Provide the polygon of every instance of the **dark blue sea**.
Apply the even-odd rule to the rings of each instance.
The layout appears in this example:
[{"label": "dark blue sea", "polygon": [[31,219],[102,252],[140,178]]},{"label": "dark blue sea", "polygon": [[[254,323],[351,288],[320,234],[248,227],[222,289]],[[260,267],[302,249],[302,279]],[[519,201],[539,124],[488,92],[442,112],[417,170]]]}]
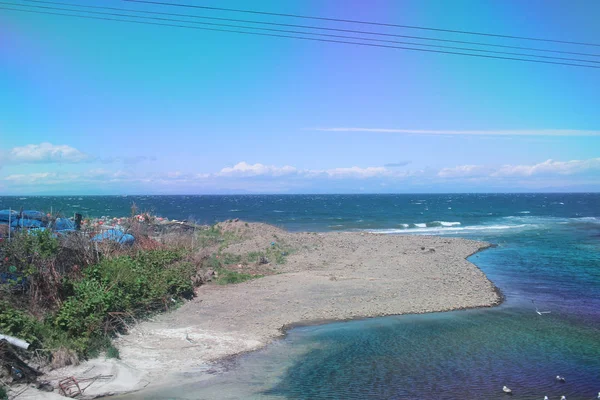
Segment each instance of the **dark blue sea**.
[{"label": "dark blue sea", "polygon": [[[208,223],[233,218],[271,223],[293,231],[361,230],[391,234],[440,235],[483,240],[499,245],[472,256],[470,260],[482,269],[506,297],[499,307],[442,313],[388,317],[295,328],[284,338],[261,351],[241,356],[227,366],[225,373],[209,380],[194,381],[192,371],[179,387],[139,394],[130,398],[243,399],[506,399],[502,391],[503,384],[513,389],[513,399],[559,399],[562,394],[569,399],[596,399],[600,390],[600,194],[457,194],[439,195],[415,194],[408,195],[170,196],[88,197],[0,197],[0,208],[59,210],[68,215],[78,212],[92,216],[121,216],[129,214],[133,201],[139,209],[167,217]],[[555,375],[565,376],[566,384],[555,381]]]}]

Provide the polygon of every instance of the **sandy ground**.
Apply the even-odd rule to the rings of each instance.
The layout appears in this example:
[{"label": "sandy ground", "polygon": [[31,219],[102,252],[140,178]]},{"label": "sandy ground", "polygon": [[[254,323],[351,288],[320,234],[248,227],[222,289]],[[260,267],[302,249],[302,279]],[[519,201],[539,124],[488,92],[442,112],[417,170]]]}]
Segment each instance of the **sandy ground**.
[{"label": "sandy ground", "polygon": [[267,248],[274,242],[292,250],[284,265],[271,264],[260,266],[275,274],[243,283],[224,286],[209,284],[200,287],[196,298],[177,310],[136,325],[130,332],[114,341],[121,353],[121,361],[94,359],[77,367],[69,367],[51,372],[46,378],[55,382],[62,377],[75,376],[81,379],[107,375],[112,377],[94,382],[85,392],[88,397],[132,391],[171,382],[189,372],[210,371],[213,366],[212,362],[228,356],[261,348],[274,339],[281,336],[289,325],[399,314],[433,312],[496,305],[502,300],[494,286],[476,266],[466,261],[466,257],[489,245],[485,243],[461,239],[421,236],[395,236],[364,233],[289,233],[271,226],[259,224],[232,223],[222,225],[239,233],[247,239],[229,246],[225,251],[240,254]]}]

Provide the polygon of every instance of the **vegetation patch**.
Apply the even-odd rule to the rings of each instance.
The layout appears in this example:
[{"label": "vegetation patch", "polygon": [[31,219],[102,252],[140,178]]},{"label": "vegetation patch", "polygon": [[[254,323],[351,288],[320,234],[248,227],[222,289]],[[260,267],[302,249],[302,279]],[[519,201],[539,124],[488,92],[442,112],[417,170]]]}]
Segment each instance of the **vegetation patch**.
[{"label": "vegetation patch", "polygon": [[218,224],[216,224],[196,232],[196,240],[198,241],[198,245],[203,248],[208,248],[218,246],[219,250],[220,251],[233,243],[240,241],[241,239],[235,232],[222,229]]},{"label": "vegetation patch", "polygon": [[[65,236],[56,236],[50,231],[29,231],[15,232],[10,240],[0,241],[0,332],[29,342],[32,353],[48,362],[55,368],[78,363],[80,359],[97,356],[103,352],[107,358],[119,358],[119,350],[112,345],[111,339],[118,333],[123,333],[136,321],[177,306],[184,300],[194,296],[195,287],[210,280],[221,285],[240,283],[274,273],[273,266],[285,263],[292,249],[278,240],[263,250],[240,255],[223,251],[230,245],[242,241],[240,232],[218,224],[208,227],[169,225],[163,228],[153,223],[151,217],[139,222],[132,217],[127,230],[136,236],[136,246],[125,247],[115,244],[93,243],[84,231],[74,232]],[[176,240],[164,240],[173,236]]]},{"label": "vegetation patch", "polygon": [[216,271],[218,275],[215,281],[215,283],[222,285],[229,284],[234,284],[239,283],[250,280],[263,277],[265,275],[257,275],[229,270],[224,268],[221,268]]},{"label": "vegetation patch", "polygon": [[194,293],[192,278],[196,271],[195,266],[186,259],[186,252],[182,250],[140,250],[109,257],[98,254],[90,258],[98,261],[87,265],[71,264],[83,260],[76,255],[84,250],[70,248],[49,233],[33,231],[15,235],[11,241],[0,242],[0,269],[3,279],[0,289],[0,332],[25,340],[31,344],[30,349],[46,356],[55,367],[76,363],[79,357],[95,356],[101,351],[106,350],[114,355],[116,351],[110,348],[110,337],[117,332],[125,331],[128,323],[138,318],[176,306],[182,299],[191,298]]}]

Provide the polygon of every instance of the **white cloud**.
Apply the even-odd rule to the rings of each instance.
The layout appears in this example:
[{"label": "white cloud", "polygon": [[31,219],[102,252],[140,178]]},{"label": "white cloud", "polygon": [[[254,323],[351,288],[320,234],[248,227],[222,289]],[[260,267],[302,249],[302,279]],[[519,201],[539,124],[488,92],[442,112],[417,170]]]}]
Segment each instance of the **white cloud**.
[{"label": "white cloud", "polygon": [[431,130],[409,129],[366,128],[352,127],[333,127],[329,128],[315,128],[310,130],[329,132],[356,132],[379,133],[419,134],[426,135],[468,135],[491,136],[600,136],[600,130],[586,130],[564,129],[535,129],[497,130]]},{"label": "white cloud", "polygon": [[297,173],[298,171],[295,167],[289,166],[278,167],[274,166],[269,166],[259,163],[253,164],[249,164],[245,162],[240,162],[233,166],[224,168],[216,174],[217,176],[232,177],[270,176],[274,177],[288,175]]},{"label": "white cloud", "polygon": [[586,160],[556,161],[550,159],[543,162],[531,165],[504,165],[500,167],[492,168],[487,166],[477,165],[464,165],[441,169],[436,175],[441,178],[462,178],[485,177],[498,178],[521,177],[526,177],[546,175],[569,175],[580,174],[591,171],[600,171],[600,157]]},{"label": "white cloud", "polygon": [[324,173],[328,176],[334,178],[367,178],[387,176],[391,175],[391,171],[383,167],[371,167],[363,168],[355,166],[354,167],[340,168],[336,168],[325,170]]},{"label": "white cloud", "polygon": [[12,163],[77,163],[92,160],[91,156],[77,149],[67,145],[54,145],[50,143],[42,143],[40,144],[31,144],[11,149],[5,157],[6,161]]},{"label": "white cloud", "polygon": [[596,170],[600,170],[600,158],[593,158],[595,159],[582,160],[560,161],[555,161],[550,159],[544,162],[532,165],[504,165],[496,171],[491,174],[491,176],[498,177],[512,177],[510,176],[524,177],[547,174],[570,175]]},{"label": "white cloud", "polygon": [[[231,167],[227,167],[212,176],[219,177],[256,177],[261,176],[278,177],[294,175],[299,177],[310,178],[324,177],[329,178],[337,178],[341,179],[348,178],[368,178],[398,175],[403,177],[406,173],[394,172],[384,167],[367,167],[363,168],[357,166],[326,169],[319,170],[315,169],[300,169],[288,165],[280,167],[258,163],[254,164],[249,164],[245,162],[241,162]],[[208,177],[204,174],[199,174],[199,177]]]},{"label": "white cloud", "polygon": [[446,183],[480,185],[484,183],[512,188],[535,188],[536,186],[551,187],[566,180],[570,183],[579,183],[588,178],[595,178],[599,176],[596,172],[600,170],[600,158],[584,160],[560,161],[548,160],[537,164],[527,165],[505,165],[496,167],[470,164],[439,169],[409,170],[381,167],[342,167],[326,169],[301,169],[287,165],[281,167],[257,163],[253,164],[241,162],[214,173],[175,171],[156,173],[145,173],[128,170],[98,168],[74,172],[37,172],[26,174],[19,173],[0,177],[0,184],[14,189],[53,187],[102,187],[103,184],[126,188],[151,188],[155,191],[163,189],[174,191],[196,188],[203,190],[213,188],[237,190],[241,187],[247,190],[284,192],[292,188],[297,191],[310,186],[322,186],[333,190],[337,188],[356,187],[359,180],[364,187],[373,184],[382,185],[386,184],[391,188],[402,182],[402,186],[437,185]]},{"label": "white cloud", "polygon": [[486,167],[475,165],[463,165],[459,166],[441,169],[437,174],[438,177],[447,178],[452,178],[469,177],[480,176],[484,174],[490,170]]}]

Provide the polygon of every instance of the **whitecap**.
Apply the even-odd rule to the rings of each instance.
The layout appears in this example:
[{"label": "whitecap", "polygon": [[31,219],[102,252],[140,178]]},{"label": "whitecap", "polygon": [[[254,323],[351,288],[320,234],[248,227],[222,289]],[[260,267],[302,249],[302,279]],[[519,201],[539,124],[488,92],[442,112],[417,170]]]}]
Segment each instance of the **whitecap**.
[{"label": "whitecap", "polygon": [[438,221],[434,221],[445,227],[449,227],[461,225],[461,223],[459,222],[454,222]]},{"label": "whitecap", "polygon": [[366,230],[367,232],[385,234],[413,234],[436,235],[459,233],[467,233],[473,231],[501,231],[513,229],[528,228],[537,228],[537,225],[525,224],[521,224],[519,225],[483,225],[479,226],[451,227],[422,227],[410,229],[382,229]]},{"label": "whitecap", "polygon": [[529,214],[532,212],[528,211],[523,211],[519,212],[519,214]]}]

